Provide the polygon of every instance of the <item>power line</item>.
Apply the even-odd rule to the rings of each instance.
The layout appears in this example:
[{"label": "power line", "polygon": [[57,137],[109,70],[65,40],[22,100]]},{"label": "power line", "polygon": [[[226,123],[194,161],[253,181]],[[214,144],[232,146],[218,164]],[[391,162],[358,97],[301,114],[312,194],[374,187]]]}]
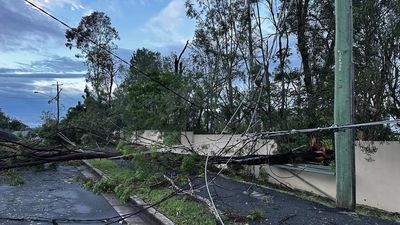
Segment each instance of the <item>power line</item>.
[{"label": "power line", "polygon": [[341,125],[339,126],[335,124],[329,127],[320,127],[314,128],[300,129],[284,130],[280,131],[262,132],[258,133],[263,137],[267,137],[267,138],[280,136],[296,134],[303,133],[322,132],[323,131],[338,131],[346,129],[356,128],[381,125],[390,124],[400,123],[400,119],[394,119],[392,120],[388,120],[378,121],[363,123],[353,124]]}]

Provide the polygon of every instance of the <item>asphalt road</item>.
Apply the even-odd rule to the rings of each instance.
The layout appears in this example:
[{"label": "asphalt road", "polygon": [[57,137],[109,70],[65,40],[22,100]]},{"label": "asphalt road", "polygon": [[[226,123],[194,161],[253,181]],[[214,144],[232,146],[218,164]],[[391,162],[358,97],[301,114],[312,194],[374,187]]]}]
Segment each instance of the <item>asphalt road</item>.
[{"label": "asphalt road", "polygon": [[[359,215],[334,208],[331,208],[321,204],[303,199],[299,197],[280,192],[272,189],[259,187],[252,185],[221,177],[217,177],[210,185],[210,190],[217,208],[225,212],[229,212],[233,214],[244,216],[250,215],[252,210],[257,210],[262,211],[264,215],[264,219],[260,221],[253,221],[249,224],[294,225],[393,225],[398,223],[388,220],[384,220],[376,217]],[[208,197],[206,190],[202,189],[198,194],[204,197]],[[192,185],[204,183],[204,179],[197,179]]]},{"label": "asphalt road", "polygon": [[[23,171],[22,174],[25,184],[18,186],[11,186],[4,184],[0,184],[0,224],[8,225],[43,224],[53,224],[48,222],[18,221],[13,221],[2,219],[6,217],[10,218],[25,218],[30,217],[50,219],[61,219],[59,218],[85,220],[96,219],[119,216],[114,209],[101,195],[97,195],[92,192],[82,188],[80,183],[75,178],[80,175],[79,169],[68,166],[60,166],[55,170],[48,170],[37,172],[30,170]],[[104,224],[104,222],[98,221],[74,221],[66,222],[56,220],[57,224],[84,225]]]}]

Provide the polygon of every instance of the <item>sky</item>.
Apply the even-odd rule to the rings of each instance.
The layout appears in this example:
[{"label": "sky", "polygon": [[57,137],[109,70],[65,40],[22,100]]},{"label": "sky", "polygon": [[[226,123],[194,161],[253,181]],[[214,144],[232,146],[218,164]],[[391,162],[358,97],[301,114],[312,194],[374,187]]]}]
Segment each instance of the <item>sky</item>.
[{"label": "sky", "polygon": [[[45,15],[26,3],[22,0],[0,0],[0,109],[8,115],[23,122],[32,127],[40,125],[43,112],[56,113],[55,102],[47,103],[56,93],[56,82],[62,83],[61,102],[61,114],[65,115],[68,108],[75,105],[81,98],[86,83],[84,77],[86,66],[74,56],[78,50],[70,50],[65,47],[65,27]],[[71,26],[76,27],[83,16],[88,15],[94,11],[103,11],[111,18],[112,25],[119,31],[120,40],[116,42],[119,48],[117,54],[127,60],[137,48],[146,48],[166,54],[180,51],[186,41],[192,39],[195,27],[194,22],[186,18],[184,0],[30,0],[34,3],[45,9]]]}]

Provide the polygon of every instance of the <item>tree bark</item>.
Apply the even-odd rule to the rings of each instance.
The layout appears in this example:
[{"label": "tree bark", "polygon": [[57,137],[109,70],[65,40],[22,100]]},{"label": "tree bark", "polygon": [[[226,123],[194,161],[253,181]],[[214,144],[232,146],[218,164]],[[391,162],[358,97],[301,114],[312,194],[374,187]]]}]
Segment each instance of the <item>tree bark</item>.
[{"label": "tree bark", "polygon": [[114,157],[122,155],[122,153],[120,152],[84,152],[80,153],[74,153],[63,155],[51,157],[40,159],[34,161],[24,162],[15,163],[10,165],[0,165],[0,170],[4,170],[14,168],[33,166],[40,165],[47,163],[54,162],[59,162],[77,160],[90,159],[103,158],[107,158]]}]

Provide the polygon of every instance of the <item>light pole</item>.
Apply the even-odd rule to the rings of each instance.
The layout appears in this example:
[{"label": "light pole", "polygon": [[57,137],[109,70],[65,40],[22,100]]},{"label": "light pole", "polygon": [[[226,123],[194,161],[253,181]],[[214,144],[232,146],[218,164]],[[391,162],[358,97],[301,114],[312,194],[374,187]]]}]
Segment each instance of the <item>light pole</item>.
[{"label": "light pole", "polygon": [[37,91],[33,91],[33,93],[40,94],[44,95],[51,98],[49,101],[49,103],[54,100],[56,100],[57,106],[57,118],[56,123],[57,131],[59,127],[60,115],[60,93],[62,89],[60,89],[60,85],[57,81],[56,83],[57,92],[55,97],[51,96],[42,92]]}]

